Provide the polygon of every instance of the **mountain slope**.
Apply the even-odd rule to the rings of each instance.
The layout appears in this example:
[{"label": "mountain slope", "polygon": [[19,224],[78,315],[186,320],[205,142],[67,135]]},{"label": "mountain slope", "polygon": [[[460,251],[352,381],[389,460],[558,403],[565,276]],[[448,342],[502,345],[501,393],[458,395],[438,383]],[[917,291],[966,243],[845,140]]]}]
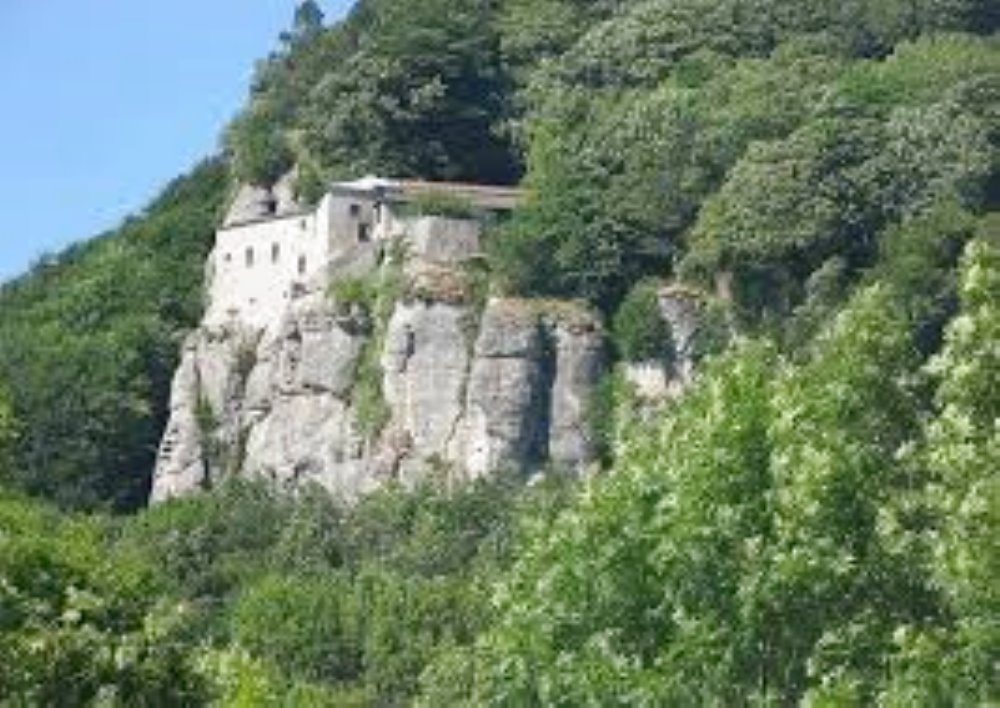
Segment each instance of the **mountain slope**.
[{"label": "mountain slope", "polygon": [[204,260],[212,243],[215,225],[227,193],[228,175],[225,163],[217,159],[198,166],[189,175],[175,180],[142,214],[128,219],[120,228],[40,261],[25,275],[0,288],[0,377],[9,392],[19,432],[11,466],[3,471],[3,482],[74,508],[133,510],[145,504],[156,449],[166,421],[166,403],[183,333],[196,324],[201,315]]}]

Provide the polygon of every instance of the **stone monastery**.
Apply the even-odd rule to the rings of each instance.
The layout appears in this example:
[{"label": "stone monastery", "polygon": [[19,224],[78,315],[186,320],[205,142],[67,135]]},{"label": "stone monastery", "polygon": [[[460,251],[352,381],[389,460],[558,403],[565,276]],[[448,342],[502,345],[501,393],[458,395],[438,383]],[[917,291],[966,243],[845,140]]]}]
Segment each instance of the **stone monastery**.
[{"label": "stone monastery", "polygon": [[221,228],[217,231],[215,248],[207,264],[208,306],[204,324],[220,325],[235,321],[262,329],[277,325],[292,299],[318,283],[327,282],[332,273],[345,274],[369,272],[376,264],[382,245],[403,233],[407,227],[407,207],[429,195],[443,194],[483,211],[510,211],[521,197],[518,189],[465,184],[407,181],[368,177],[354,181],[333,184],[315,208],[305,208],[294,199],[290,178],[283,179],[270,190],[245,185],[237,195]]},{"label": "stone monastery", "polygon": [[[518,189],[368,178],[332,185],[313,209],[296,203],[288,176],[269,189],[244,186],[237,193],[207,263],[207,307],[202,324],[186,338],[173,383],[169,419],[159,451],[150,500],[156,502],[205,489],[231,475],[271,480],[286,489],[316,483],[341,499],[352,501],[391,480],[411,485],[431,474],[446,474],[449,482],[478,479],[506,469],[532,473],[546,466],[584,474],[597,456],[587,417],[589,402],[606,369],[607,337],[599,314],[580,302],[490,295],[478,301],[469,260],[482,256],[481,218],[460,218],[469,210],[477,216],[512,210],[522,197]],[[692,347],[700,310],[697,299],[681,288],[660,292],[660,307],[673,332],[677,355],[670,370],[649,368],[629,375],[643,397],[659,398],[690,379]],[[393,282],[393,300],[374,317],[363,307],[329,296],[330,283],[384,274]]]}]

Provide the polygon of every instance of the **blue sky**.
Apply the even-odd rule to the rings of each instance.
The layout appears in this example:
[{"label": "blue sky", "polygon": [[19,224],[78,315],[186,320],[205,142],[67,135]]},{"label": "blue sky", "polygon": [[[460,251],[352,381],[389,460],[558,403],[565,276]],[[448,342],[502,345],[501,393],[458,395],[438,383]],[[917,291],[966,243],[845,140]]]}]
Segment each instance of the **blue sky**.
[{"label": "blue sky", "polygon": [[[97,234],[116,225],[126,215],[139,209],[168,181],[217,148],[221,128],[243,102],[255,59],[263,57],[277,44],[278,33],[291,24],[295,0],[0,0],[0,281],[24,270],[38,255]],[[322,0],[328,21],[344,14],[351,0]]]}]

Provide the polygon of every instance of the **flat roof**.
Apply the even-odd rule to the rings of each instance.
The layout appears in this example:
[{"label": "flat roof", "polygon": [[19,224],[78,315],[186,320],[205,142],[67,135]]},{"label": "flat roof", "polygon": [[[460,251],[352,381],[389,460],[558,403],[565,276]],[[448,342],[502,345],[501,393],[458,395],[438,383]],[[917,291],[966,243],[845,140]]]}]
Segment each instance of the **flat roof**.
[{"label": "flat roof", "polygon": [[416,180],[391,180],[375,178],[366,178],[358,181],[336,183],[331,186],[331,193],[370,196],[396,202],[411,202],[423,196],[434,194],[445,194],[467,201],[476,206],[489,209],[504,210],[511,210],[520,204],[524,197],[525,191],[515,187],[484,185],[469,183]]},{"label": "flat roof", "polygon": [[446,194],[468,201],[477,206],[494,209],[512,209],[520,204],[524,196],[524,191],[518,188],[450,182],[436,182],[413,180],[405,180],[398,183],[401,190],[401,199],[406,202],[427,194]]}]

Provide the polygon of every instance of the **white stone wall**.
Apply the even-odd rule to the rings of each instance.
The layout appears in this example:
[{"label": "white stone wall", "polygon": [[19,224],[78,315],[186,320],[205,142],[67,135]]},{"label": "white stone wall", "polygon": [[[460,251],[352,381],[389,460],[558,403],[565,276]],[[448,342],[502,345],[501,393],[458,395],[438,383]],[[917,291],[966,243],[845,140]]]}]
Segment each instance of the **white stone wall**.
[{"label": "white stone wall", "polygon": [[424,260],[449,262],[463,259],[479,251],[479,223],[407,215],[405,208],[389,203],[377,203],[375,189],[384,182],[379,179],[340,184],[322,198],[313,212],[293,213],[289,187],[274,190],[285,194],[276,213],[253,218],[263,207],[253,200],[265,198],[252,188],[244,188],[223,227],[216,233],[216,244],[208,262],[208,305],[205,326],[236,324],[267,330],[276,327],[296,294],[306,286],[322,281],[330,269],[347,275],[375,267],[380,245],[397,238],[409,238],[409,246]]},{"label": "white stone wall", "polygon": [[221,229],[217,234],[215,247],[210,258],[210,273],[209,300],[205,323],[209,326],[235,321],[263,329],[277,325],[297,287],[301,287],[322,272],[328,259],[328,246],[325,232],[318,228],[316,214],[289,215]]}]

